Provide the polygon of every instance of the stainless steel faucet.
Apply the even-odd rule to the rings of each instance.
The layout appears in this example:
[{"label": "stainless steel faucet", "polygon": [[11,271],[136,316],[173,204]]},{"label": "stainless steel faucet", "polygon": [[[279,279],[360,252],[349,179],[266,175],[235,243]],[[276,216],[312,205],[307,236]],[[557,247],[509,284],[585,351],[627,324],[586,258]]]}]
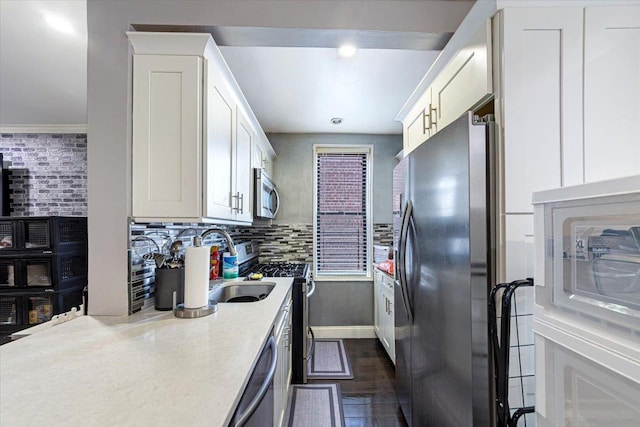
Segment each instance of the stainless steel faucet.
[{"label": "stainless steel faucet", "polygon": [[237,252],[232,239],[226,230],[219,228],[214,227],[206,230],[199,236],[194,236],[194,246],[201,246],[204,239],[209,235],[213,233],[218,233],[224,236],[226,240],[231,256],[236,256]]}]

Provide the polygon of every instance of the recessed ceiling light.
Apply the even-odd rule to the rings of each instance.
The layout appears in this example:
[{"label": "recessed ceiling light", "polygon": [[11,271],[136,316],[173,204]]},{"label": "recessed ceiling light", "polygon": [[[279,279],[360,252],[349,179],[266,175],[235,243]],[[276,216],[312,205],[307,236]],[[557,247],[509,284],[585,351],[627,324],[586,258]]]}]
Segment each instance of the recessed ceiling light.
[{"label": "recessed ceiling light", "polygon": [[343,59],[350,58],[354,56],[356,54],[357,50],[356,46],[355,46],[351,44],[346,44],[339,47],[337,52],[338,54],[338,58]]},{"label": "recessed ceiling light", "polygon": [[68,34],[73,34],[74,32],[73,26],[71,25],[69,21],[62,17],[54,14],[46,13],[44,17],[45,21],[53,28],[63,33]]},{"label": "recessed ceiling light", "polygon": [[332,124],[337,125],[341,124],[343,121],[343,119],[338,117],[334,117],[336,118],[332,118],[330,121]]}]

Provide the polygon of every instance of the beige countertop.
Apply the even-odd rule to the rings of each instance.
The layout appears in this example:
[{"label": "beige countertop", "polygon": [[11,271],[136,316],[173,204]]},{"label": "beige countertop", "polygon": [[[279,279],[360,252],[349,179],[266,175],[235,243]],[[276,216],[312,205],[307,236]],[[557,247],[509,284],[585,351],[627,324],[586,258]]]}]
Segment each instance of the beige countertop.
[{"label": "beige countertop", "polygon": [[267,299],[251,303],[221,303],[216,313],[199,319],[178,319],[169,311],[157,311],[151,308],[130,316],[81,316],[0,347],[0,423],[1,427],[46,425],[57,426],[155,426],[160,425],[227,426],[277,314],[292,284],[292,278],[268,278],[277,285]]}]

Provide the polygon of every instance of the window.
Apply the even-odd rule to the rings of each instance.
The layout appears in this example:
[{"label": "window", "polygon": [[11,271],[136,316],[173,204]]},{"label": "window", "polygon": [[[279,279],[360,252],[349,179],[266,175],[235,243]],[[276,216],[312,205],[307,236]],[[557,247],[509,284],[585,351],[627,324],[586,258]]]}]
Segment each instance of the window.
[{"label": "window", "polygon": [[372,253],[371,186],[373,147],[369,145],[363,146],[314,145],[314,270],[314,275],[317,279],[329,275],[332,279],[371,280],[370,258]]}]

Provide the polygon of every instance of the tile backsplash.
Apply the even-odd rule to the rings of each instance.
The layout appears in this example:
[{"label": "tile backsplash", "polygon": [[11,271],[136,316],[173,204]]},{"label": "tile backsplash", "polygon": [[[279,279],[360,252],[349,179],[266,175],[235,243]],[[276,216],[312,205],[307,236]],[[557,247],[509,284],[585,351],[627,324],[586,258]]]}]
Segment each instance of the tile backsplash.
[{"label": "tile backsplash", "polygon": [[[196,232],[200,234],[213,225],[204,225],[198,224],[190,226],[130,224],[130,231],[129,274],[130,314],[153,304],[155,264],[150,261],[144,262],[141,257],[146,252],[156,250],[155,246],[146,239],[141,239],[137,236],[144,236],[153,239],[161,251],[167,253],[170,242],[174,240],[179,233],[183,232],[181,240],[189,243]],[[313,263],[313,224],[282,224],[272,225],[268,223],[257,223],[250,227],[218,226],[227,230],[236,244],[252,240],[259,245],[259,262],[264,263],[288,262]],[[392,245],[392,224],[374,224],[374,244],[388,246]],[[226,250],[226,243],[223,237],[215,234],[210,236],[205,244],[215,244],[221,246],[221,251]]]},{"label": "tile backsplash", "polygon": [[0,134],[0,149],[4,157],[4,167],[9,169],[11,174],[9,186],[11,191],[10,202],[11,216],[47,216],[51,215],[74,216],[87,216],[87,134],[5,134]]}]

